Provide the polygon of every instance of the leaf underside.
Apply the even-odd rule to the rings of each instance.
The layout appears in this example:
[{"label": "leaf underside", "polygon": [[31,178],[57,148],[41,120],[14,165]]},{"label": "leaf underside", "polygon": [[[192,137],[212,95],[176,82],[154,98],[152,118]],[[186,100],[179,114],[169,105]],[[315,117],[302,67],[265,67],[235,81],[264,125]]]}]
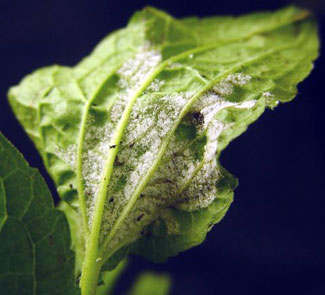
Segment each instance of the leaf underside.
[{"label": "leaf underside", "polygon": [[75,295],[80,294],[79,290],[76,286],[73,275],[74,267],[74,254],[70,249],[70,239],[69,226],[63,213],[54,209],[52,197],[43,179],[38,171],[29,167],[23,158],[0,132],[0,262],[0,294],[34,295],[63,294]]},{"label": "leaf underside", "polygon": [[46,166],[56,183],[60,196],[75,208],[86,226],[85,231],[93,232],[98,224],[99,258],[103,262],[110,258],[106,267],[113,268],[129,251],[143,255],[152,260],[159,261],[201,243],[210,229],[224,216],[232,201],[236,180],[219,163],[220,153],[232,139],[238,136],[268,108],[275,108],[279,102],[291,101],[297,93],[296,85],[310,73],[313,61],[318,55],[318,42],[316,25],[307,12],[294,7],[289,7],[274,13],[259,13],[235,18],[231,17],[191,18],[178,20],[154,8],[146,8],[133,16],[127,27],[111,34],[102,41],[91,54],[74,67],[53,66],[40,69],[29,75],[17,86],[11,88],[9,94],[10,103],[17,117],[38,148]]}]

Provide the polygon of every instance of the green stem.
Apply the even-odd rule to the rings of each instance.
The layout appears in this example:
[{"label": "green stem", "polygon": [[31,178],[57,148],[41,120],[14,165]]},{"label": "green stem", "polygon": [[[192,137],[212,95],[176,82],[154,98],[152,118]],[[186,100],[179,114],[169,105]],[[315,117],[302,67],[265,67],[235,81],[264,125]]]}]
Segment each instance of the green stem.
[{"label": "green stem", "polygon": [[86,251],[82,273],[81,284],[82,295],[95,295],[98,277],[100,269],[101,263],[97,262],[99,258],[101,261],[103,257],[98,257],[98,247],[103,214],[109,182],[113,171],[113,166],[118,149],[118,145],[121,140],[125,126],[129,117],[132,106],[134,101],[128,104],[128,105],[117,127],[117,131],[109,146],[114,146],[116,147],[109,150],[106,165],[95,206],[90,234],[87,243]]},{"label": "green stem", "polygon": [[102,263],[96,261],[97,253],[96,251],[86,251],[86,254],[83,267],[81,280],[80,282],[81,294],[84,295],[95,295],[96,293],[97,285]]},{"label": "green stem", "polygon": [[115,156],[117,151],[116,147],[116,151],[110,152],[107,160],[108,166],[106,168],[104,175],[106,175],[103,180],[95,207],[92,224],[91,231],[88,239],[82,272],[80,287],[81,286],[82,295],[95,295],[97,283],[101,265],[102,264],[97,261],[103,259],[100,257],[98,257],[98,251],[100,231],[101,226],[104,207],[106,199],[107,189],[108,183],[112,173],[112,165],[109,164],[114,162]]}]

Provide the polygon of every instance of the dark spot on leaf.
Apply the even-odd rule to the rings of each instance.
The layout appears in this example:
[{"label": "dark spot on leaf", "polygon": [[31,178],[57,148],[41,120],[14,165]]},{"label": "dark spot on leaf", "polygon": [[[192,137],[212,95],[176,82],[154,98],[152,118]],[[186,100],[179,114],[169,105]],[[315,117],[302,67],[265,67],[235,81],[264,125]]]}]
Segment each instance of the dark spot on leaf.
[{"label": "dark spot on leaf", "polygon": [[114,166],[122,166],[123,164],[123,163],[119,161],[118,157],[116,157],[114,161]]},{"label": "dark spot on leaf", "polygon": [[137,218],[137,220],[138,222],[142,220],[141,219],[144,217],[144,213],[140,214]]},{"label": "dark spot on leaf", "polygon": [[142,194],[141,193],[139,197],[142,198],[145,196]]},{"label": "dark spot on leaf", "polygon": [[115,202],[114,201],[114,197],[111,197],[109,201],[109,203]]},{"label": "dark spot on leaf", "polygon": [[79,274],[76,280],[76,281],[75,283],[78,287],[80,282],[81,276],[81,274]]},{"label": "dark spot on leaf", "polygon": [[163,182],[172,184],[174,182],[169,179],[165,179],[165,181]]},{"label": "dark spot on leaf", "polygon": [[129,147],[132,148],[134,146],[135,142],[134,142],[130,144]]},{"label": "dark spot on leaf", "polygon": [[198,112],[194,112],[192,115],[195,122],[199,123],[197,124],[202,124],[204,121],[204,117],[202,113]]},{"label": "dark spot on leaf", "polygon": [[115,149],[117,145],[110,145],[110,149]]},{"label": "dark spot on leaf", "polygon": [[141,235],[146,236],[151,236],[149,231],[147,229],[143,229],[140,233]]},{"label": "dark spot on leaf", "polygon": [[98,104],[94,104],[92,105],[96,107],[97,105]]},{"label": "dark spot on leaf", "polygon": [[73,185],[71,184],[69,184],[70,189],[73,189]]}]

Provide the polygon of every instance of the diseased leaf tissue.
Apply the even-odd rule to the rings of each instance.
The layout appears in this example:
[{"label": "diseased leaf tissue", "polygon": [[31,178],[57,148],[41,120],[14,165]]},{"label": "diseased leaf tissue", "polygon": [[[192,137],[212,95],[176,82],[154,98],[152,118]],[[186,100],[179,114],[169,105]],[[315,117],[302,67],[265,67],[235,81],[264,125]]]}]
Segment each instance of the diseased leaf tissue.
[{"label": "diseased leaf tissue", "polygon": [[289,7],[274,13],[259,13],[235,18],[231,17],[190,18],[178,20],[163,12],[153,8],[147,8],[133,15],[127,27],[111,34],[102,41],[91,54],[74,67],[54,66],[43,68],[29,75],[17,86],[10,88],[9,101],[18,119],[39,150],[63,200],[67,201],[75,211],[67,216],[71,225],[77,225],[72,232],[73,246],[77,256],[75,274],[81,273],[81,290],[84,295],[94,295],[100,270],[114,268],[128,252],[138,253],[154,261],[160,261],[201,243],[212,226],[223,217],[232,201],[236,180],[219,163],[220,153],[232,139],[238,136],[268,108],[272,109],[282,102],[290,101],[297,93],[296,85],[310,73],[318,51],[317,29],[308,12],[294,7]]}]

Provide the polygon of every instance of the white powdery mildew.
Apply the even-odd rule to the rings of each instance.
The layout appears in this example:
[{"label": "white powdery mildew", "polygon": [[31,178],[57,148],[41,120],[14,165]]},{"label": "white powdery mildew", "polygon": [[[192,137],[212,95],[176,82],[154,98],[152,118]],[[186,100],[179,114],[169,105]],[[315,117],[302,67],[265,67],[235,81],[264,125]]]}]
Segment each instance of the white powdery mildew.
[{"label": "white powdery mildew", "polygon": [[[153,162],[154,161],[159,148],[159,142],[157,139],[156,141],[152,141],[151,149],[147,151],[140,158],[138,162],[137,160],[137,167],[131,172],[129,176],[127,185],[125,186],[124,191],[123,193],[126,200],[130,198],[134,190],[138,185],[141,178],[148,170],[151,166]],[[154,131],[150,134],[155,138],[158,138],[158,134],[153,135]]]},{"label": "white powdery mildew", "polygon": [[208,140],[205,148],[206,150],[205,158],[205,162],[215,161],[218,145],[218,139],[221,134],[229,125],[225,124],[217,119],[213,119],[210,123],[207,129],[207,136]]},{"label": "white powdery mildew", "polygon": [[[187,101],[193,93],[187,92],[173,95],[167,95],[160,98],[157,101],[150,104],[142,101],[143,97],[139,98],[132,111],[131,117],[123,139],[123,143],[125,147],[133,144],[138,140],[138,144],[134,147],[139,149],[139,145],[146,150],[152,148],[157,142],[158,146],[162,139],[170,129],[175,121],[179,113]],[[125,159],[126,161],[135,153],[134,149],[130,149],[124,148],[120,154],[121,159]],[[147,132],[151,132],[149,136]],[[140,141],[143,137],[143,142]]]},{"label": "white powdery mildew", "polygon": [[[142,84],[153,72],[157,66],[160,62],[162,57],[159,51],[154,50],[150,49],[150,44],[146,44],[143,46],[139,47],[136,55],[131,59],[125,62],[122,66],[117,72],[120,78],[118,82],[118,85],[121,91],[119,98],[113,107],[111,111],[111,118],[113,122],[117,123],[121,116],[127,103],[135,94],[138,89]],[[154,81],[154,87],[158,87],[157,83],[160,84]]]},{"label": "white powdery mildew", "polygon": [[82,159],[82,173],[84,184],[84,192],[87,200],[89,221],[91,223],[92,219],[91,217],[95,205],[96,199],[99,189],[101,180],[104,172],[107,155],[110,148],[109,144],[111,137],[113,125],[109,122],[107,122],[102,126],[95,126],[93,117],[89,117],[86,126],[85,130],[86,130],[84,141],[84,145]]},{"label": "white powdery mildew", "polygon": [[162,85],[163,86],[165,82],[165,81],[157,79],[155,79],[149,86],[146,91],[150,91],[155,92],[159,91]]},{"label": "white powdery mildew", "polygon": [[[135,206],[125,222],[120,226],[118,240],[111,241],[110,248],[124,240],[129,241],[137,237],[141,228],[152,221],[157,214],[162,214],[160,209],[169,205],[178,205],[187,210],[193,210],[206,207],[216,198],[217,192],[216,183],[220,176],[216,158],[218,137],[228,126],[215,118],[216,114],[221,110],[228,107],[249,108],[255,105],[256,101],[236,102],[227,101],[220,93],[230,95],[233,90],[233,85],[242,86],[248,83],[252,77],[241,74],[231,74],[218,85],[223,87],[223,91],[205,93],[192,108],[192,112],[199,112],[205,119],[197,124],[198,134],[205,134],[207,142],[204,148],[203,159],[198,159],[195,153],[195,149],[185,148],[184,145],[190,142],[178,142],[174,135],[160,166],[151,179],[137,201]],[[108,233],[142,179],[152,166],[156,159],[162,143],[166,135],[177,119],[181,110],[189,99],[193,96],[193,93],[182,93],[161,97],[158,101],[147,99],[151,93],[147,93],[139,98],[132,110],[131,119],[128,124],[118,157],[121,166],[115,169],[111,184],[117,184],[117,179],[124,175],[126,184],[119,188],[113,185],[109,189],[101,236],[103,237]],[[156,80],[149,91],[158,91],[160,83]],[[177,231],[177,225],[170,223],[169,232]],[[128,74],[132,72],[129,65],[123,71]]]},{"label": "white powdery mildew", "polygon": [[[126,195],[130,194],[132,191],[131,187],[136,186],[139,179],[150,167],[156,157],[164,137],[173,125],[185,103],[188,98],[188,94],[179,94],[181,95],[166,96],[159,99],[159,104],[152,106],[151,111],[155,112],[155,116],[152,123],[154,126],[147,135],[142,138],[141,135],[147,131],[147,124],[142,124],[142,122],[146,122],[146,120],[142,120],[141,114],[139,114],[138,120],[131,123],[128,127],[129,131],[126,136],[126,142],[131,142],[127,135],[131,136],[131,140],[135,140],[141,138],[137,143],[135,148],[146,151],[140,158],[136,159],[134,156],[134,151],[131,149],[121,151],[121,156],[126,159],[122,152],[125,152],[129,159],[138,162],[136,169],[131,174],[131,179],[136,182],[133,184],[130,183],[130,188],[126,188]],[[144,128],[141,133],[138,128],[132,124],[143,126]],[[136,139],[132,134],[136,129],[138,137]]]},{"label": "white powdery mildew", "polygon": [[[193,151],[188,148],[177,153],[172,154],[168,160],[162,165],[161,165],[144,191],[145,196],[149,196],[163,206],[169,203],[170,201],[171,205],[175,200],[173,198],[191,178],[195,170],[200,163],[200,161],[196,159]],[[182,146],[180,143],[178,150],[181,150]]]},{"label": "white powdery mildew", "polygon": [[[177,195],[184,187],[188,181],[192,181],[190,185],[183,194],[184,200],[181,206],[190,210],[204,207],[211,203],[216,196],[216,189],[214,184],[219,177],[216,160],[217,144],[217,140],[220,135],[228,126],[220,121],[213,119],[217,112],[227,107],[250,108],[254,106],[257,101],[249,101],[236,103],[227,101],[214,93],[208,92],[200,98],[196,105],[197,111],[199,110],[204,116],[204,122],[201,127],[201,132],[205,132],[207,137],[207,143],[205,147],[204,164],[202,168],[202,162],[196,159],[192,150],[188,148],[184,148],[184,142],[175,143],[177,138],[173,137],[165,155],[168,159],[165,163],[160,166],[158,170],[152,177],[149,183],[143,192],[145,199],[149,199],[148,208],[153,206],[157,209],[168,204],[173,204]],[[138,143],[148,151],[138,159],[134,159],[136,168],[129,176],[123,193],[119,198],[126,199],[132,192],[137,185],[142,176],[149,168],[156,157],[162,138],[161,134],[165,134],[165,128],[161,126],[170,126],[173,122],[164,112],[160,113],[158,111],[158,120],[154,122],[155,128]],[[131,159],[136,150],[126,150],[121,152],[121,157],[122,161],[127,161]],[[178,97],[173,100],[167,97],[163,97],[161,101],[180,101],[179,108],[185,103]],[[189,99],[193,93],[182,96]],[[141,116],[138,114],[139,124],[141,125]],[[164,106],[163,111],[168,109]]]},{"label": "white powdery mildew", "polygon": [[215,92],[223,96],[227,96],[232,94],[233,92],[233,84],[228,81],[222,80],[224,81],[222,81],[214,86],[213,89]]},{"label": "white powdery mildew", "polygon": [[118,161],[122,164],[118,173],[113,172],[112,183],[117,183],[116,179],[123,175],[127,180],[124,186],[115,191],[114,185],[109,187],[107,206],[109,214],[107,214],[103,223],[102,232],[103,237],[108,232],[118,216],[117,211],[109,202],[110,196],[114,195],[114,200],[116,200],[115,206],[123,208],[132,195],[144,176],[152,166],[156,158],[162,143],[167,133],[172,127],[180,112],[192,94],[190,93],[181,93],[173,95],[168,95],[151,102],[147,101],[141,102],[146,97],[140,97],[138,102],[132,110],[131,119],[128,124],[118,156]]},{"label": "white powdery mildew", "polygon": [[247,101],[241,102],[232,102],[228,101],[223,97],[219,95],[212,92],[208,91],[200,97],[200,98],[193,106],[193,110],[199,112],[203,115],[204,119],[204,123],[202,127],[205,130],[211,121],[219,111],[223,109],[228,107],[245,108],[251,108],[256,104],[256,100]]},{"label": "white powdery mildew", "polygon": [[58,157],[73,169],[77,168],[76,167],[76,154],[77,148],[75,144],[69,145],[67,149],[62,148],[57,146],[55,149],[55,155]]},{"label": "white powdery mildew", "polygon": [[224,80],[233,83],[234,85],[243,86],[247,84],[251,79],[251,76],[240,73],[234,73],[236,74],[231,74]]},{"label": "white powdery mildew", "polygon": [[[212,120],[203,123],[207,128],[207,133],[208,141],[206,145],[206,155],[205,157],[207,162],[208,162],[215,158],[217,151],[217,147],[218,139],[221,134],[225,129],[229,127],[229,124],[226,124],[221,121],[216,119],[212,117]],[[227,107],[233,107],[243,109],[251,108],[255,106],[257,101],[255,99],[250,101],[246,101],[238,103],[233,103],[227,102],[221,103],[219,102],[217,106],[215,105],[209,108],[216,108],[210,112],[216,114],[221,110]]]},{"label": "white powdery mildew", "polygon": [[205,147],[204,162],[203,167],[195,174],[191,183],[183,193],[184,195],[184,200],[180,205],[181,208],[187,210],[193,210],[206,207],[217,197],[217,193],[215,185],[220,176],[217,164],[216,156],[218,147],[218,139],[222,132],[230,126],[215,118],[216,114],[222,110],[229,107],[233,107],[242,109],[255,107],[257,101],[255,100],[240,102],[231,102],[222,97],[211,92],[207,92],[200,98],[194,106],[194,110],[200,111],[200,112],[204,117],[204,122],[201,127],[201,132],[206,132],[207,139],[207,143]]},{"label": "white powdery mildew", "polygon": [[195,174],[191,183],[187,188],[183,191],[184,201],[177,206],[182,209],[189,211],[205,208],[213,202],[217,195],[216,181],[219,179],[220,175],[217,165],[216,161],[214,158],[211,162],[205,163],[201,169]]},{"label": "white powdery mildew", "polygon": [[269,92],[263,92],[262,95],[263,97],[268,99],[269,98],[273,98],[273,95]]},{"label": "white powdery mildew", "polygon": [[195,170],[191,177],[192,179],[190,184],[182,193],[184,200],[179,205],[179,207],[185,210],[191,211],[207,207],[213,202],[217,195],[216,183],[220,176],[219,169],[218,169],[216,157],[218,145],[218,139],[221,134],[228,126],[228,125],[214,118],[213,118],[206,127],[207,142],[205,147],[205,151],[202,168]]},{"label": "white powdery mildew", "polygon": [[131,59],[124,63],[122,67],[116,72],[121,78],[119,82],[121,88],[128,88],[130,85],[135,86],[139,86],[156,67],[161,60],[161,55],[159,51],[151,50],[150,48],[150,44],[146,44],[146,45],[139,48],[137,53],[134,58]]},{"label": "white powdery mildew", "polygon": [[160,104],[162,104],[162,107],[157,117],[157,123],[156,121],[158,131],[161,137],[165,136],[172,126],[178,117],[180,112],[188,100],[191,98],[192,94],[191,92],[185,92],[179,94],[173,95],[169,95],[165,96],[160,99]]},{"label": "white powdery mildew", "polygon": [[267,103],[271,103],[273,100],[273,104],[276,104],[274,105],[272,106],[276,106],[280,103],[279,102],[278,100],[274,101],[275,98],[273,94],[269,92],[263,92],[262,95],[263,98],[265,98]]},{"label": "white powdery mildew", "polygon": [[118,98],[109,112],[109,116],[110,120],[103,126],[96,126],[91,118],[87,121],[83,158],[83,164],[82,164],[85,193],[87,200],[89,220],[91,224],[93,211],[99,191],[100,184],[104,176],[103,174],[106,166],[107,155],[111,147],[109,146],[111,138],[115,131],[115,128],[123,113],[127,104],[142,84],[155,69],[161,60],[161,54],[157,51],[151,49],[149,44],[144,44],[146,45],[139,48],[135,56],[124,63],[117,73],[120,77],[117,85],[121,90]]},{"label": "white powdery mildew", "polygon": [[244,86],[245,85],[252,79],[251,76],[240,73],[234,73],[236,74],[231,74],[227,76],[227,77],[217,84],[212,88],[216,93],[222,96],[228,96],[232,94],[234,90],[234,85],[240,86]]}]

